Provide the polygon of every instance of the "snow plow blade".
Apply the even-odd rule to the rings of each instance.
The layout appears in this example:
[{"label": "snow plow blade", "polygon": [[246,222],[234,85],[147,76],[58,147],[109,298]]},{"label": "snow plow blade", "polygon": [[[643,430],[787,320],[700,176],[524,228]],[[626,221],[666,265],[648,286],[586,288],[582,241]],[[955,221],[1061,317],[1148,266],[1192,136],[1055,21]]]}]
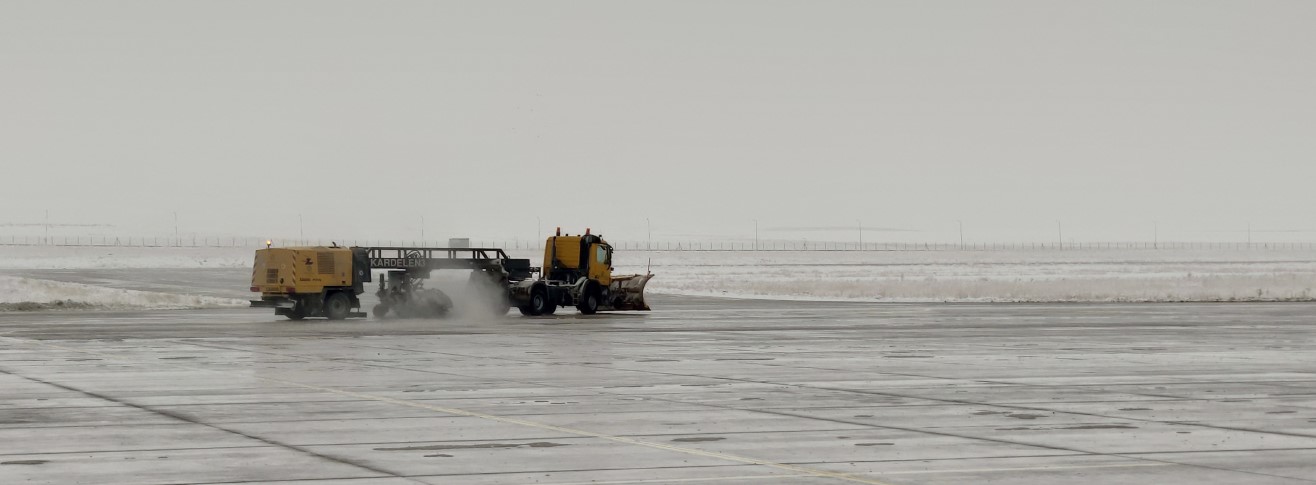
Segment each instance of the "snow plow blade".
[{"label": "snow plow blade", "polygon": [[647,283],[653,276],[652,274],[640,275],[613,276],[609,289],[611,297],[607,310],[622,310],[649,311],[650,309],[644,297],[644,290]]}]

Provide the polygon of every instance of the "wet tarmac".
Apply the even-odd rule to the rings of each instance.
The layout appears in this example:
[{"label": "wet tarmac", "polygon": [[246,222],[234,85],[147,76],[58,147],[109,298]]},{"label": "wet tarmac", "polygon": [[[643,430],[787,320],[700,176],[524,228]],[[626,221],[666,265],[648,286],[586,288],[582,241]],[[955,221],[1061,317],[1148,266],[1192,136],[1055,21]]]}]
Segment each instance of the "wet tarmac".
[{"label": "wet tarmac", "polygon": [[[1316,483],[1316,304],[867,304],[753,301],[653,296],[651,313],[425,320],[286,321],[258,309],[0,313],[0,483],[546,483],[848,483],[933,484],[990,481],[1004,483]],[[240,297],[244,271],[118,271],[59,276],[128,288],[199,292]]]}]

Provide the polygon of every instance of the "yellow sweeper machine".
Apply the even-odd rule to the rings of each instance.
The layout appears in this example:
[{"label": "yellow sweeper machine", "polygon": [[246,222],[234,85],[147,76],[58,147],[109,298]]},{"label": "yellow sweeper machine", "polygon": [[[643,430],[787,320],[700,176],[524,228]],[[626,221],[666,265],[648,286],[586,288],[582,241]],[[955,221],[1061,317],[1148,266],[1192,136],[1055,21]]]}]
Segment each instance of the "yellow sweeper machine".
[{"label": "yellow sweeper machine", "polygon": [[[250,290],[261,294],[250,306],[273,308],[276,314],[297,320],[315,316],[336,320],[365,317],[359,297],[378,270],[384,270],[375,294],[379,301],[370,312],[376,317],[444,317],[456,304],[471,303],[495,315],[504,315],[513,306],[525,315],[553,315],[559,307],[575,306],[582,314],[622,310],[649,310],[643,290],[652,275],[612,275],[612,247],[598,235],[562,235],[560,229],[546,240],[543,267],[532,267],[529,259],[510,258],[501,248],[477,248],[340,247],[336,245],[311,247],[268,247],[256,251]],[[425,287],[425,282],[438,270],[470,270],[467,295],[479,295],[470,302],[455,302],[441,290]]]}]

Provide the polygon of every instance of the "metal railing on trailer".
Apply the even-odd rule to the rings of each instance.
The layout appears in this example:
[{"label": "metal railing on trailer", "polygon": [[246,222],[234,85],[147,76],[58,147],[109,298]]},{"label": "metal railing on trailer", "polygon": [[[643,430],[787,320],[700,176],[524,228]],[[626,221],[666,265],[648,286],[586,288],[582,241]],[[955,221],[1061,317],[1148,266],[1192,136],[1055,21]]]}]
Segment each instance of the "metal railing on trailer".
[{"label": "metal railing on trailer", "polygon": [[469,269],[476,270],[491,269],[497,267],[508,273],[514,279],[527,278],[530,273],[537,272],[538,268],[531,267],[528,259],[510,258],[502,248],[421,248],[399,247],[370,247],[366,250],[370,266],[375,269],[422,269],[429,270],[452,269]]}]

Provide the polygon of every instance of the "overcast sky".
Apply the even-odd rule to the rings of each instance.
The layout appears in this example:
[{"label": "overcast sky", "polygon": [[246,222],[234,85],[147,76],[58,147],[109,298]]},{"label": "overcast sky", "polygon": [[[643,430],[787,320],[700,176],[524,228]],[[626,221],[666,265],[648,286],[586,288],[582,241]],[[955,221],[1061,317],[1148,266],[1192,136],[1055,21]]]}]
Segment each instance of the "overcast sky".
[{"label": "overcast sky", "polygon": [[532,238],[537,227],[593,228],[617,239],[644,240],[648,217],[656,238],[752,237],[756,218],[764,237],[854,238],[825,228],[869,226],[868,239],[951,239],[961,219],[971,239],[1054,240],[1059,219],[1070,237],[1085,240],[1149,239],[1156,223],[1166,239],[1240,239],[1248,223],[1278,239],[1316,240],[1316,1],[1279,1],[637,2],[26,1],[2,0],[0,4],[0,223],[54,222],[114,225],[115,234],[171,234],[177,211],[182,233],[296,236],[301,213],[308,237],[417,237],[423,215],[428,237]]}]

